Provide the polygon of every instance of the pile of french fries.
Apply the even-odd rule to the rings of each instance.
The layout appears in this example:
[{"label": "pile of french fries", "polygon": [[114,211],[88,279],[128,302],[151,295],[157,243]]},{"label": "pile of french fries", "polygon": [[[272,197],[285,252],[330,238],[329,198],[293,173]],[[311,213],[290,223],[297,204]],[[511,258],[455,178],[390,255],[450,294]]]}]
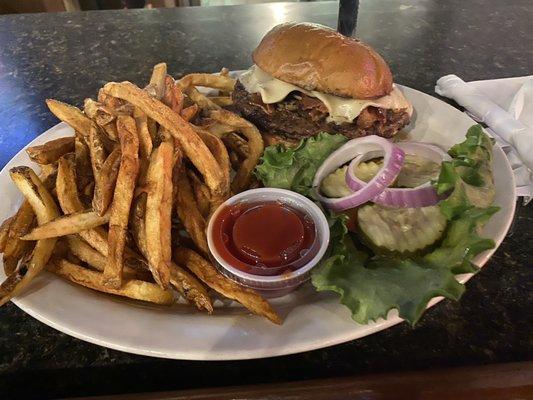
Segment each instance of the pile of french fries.
[{"label": "pile of french fries", "polygon": [[[231,104],[231,95],[235,82],[224,68],[220,74],[190,74],[177,81],[167,74],[167,65],[162,63],[154,67],[149,84],[143,90],[130,82],[108,83],[99,90],[97,100],[85,99],[83,110],[56,100],[46,100],[50,111],[74,129],[76,135],[58,139],[26,149],[30,159],[42,167],[38,174],[25,165],[11,169],[11,179],[26,198],[17,212],[0,226],[0,246],[7,278],[0,287],[0,306],[21,293],[41,271],[46,270],[75,283],[98,291],[163,305],[173,304],[180,296],[201,310],[213,313],[212,289],[221,295],[239,302],[252,312],[280,324],[281,319],[266,300],[257,293],[241,286],[223,276],[210,261],[206,235],[206,222],[213,211],[231,195],[257,185],[251,174],[263,151],[262,138],[255,126],[222,107]],[[197,87],[206,87],[217,90],[213,96],[205,96]]]}]

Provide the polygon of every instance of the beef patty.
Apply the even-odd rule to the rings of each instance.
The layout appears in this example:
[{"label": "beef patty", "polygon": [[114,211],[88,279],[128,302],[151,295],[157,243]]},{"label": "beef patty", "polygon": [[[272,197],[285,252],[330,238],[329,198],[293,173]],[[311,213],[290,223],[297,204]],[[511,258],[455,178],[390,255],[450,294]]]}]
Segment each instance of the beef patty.
[{"label": "beef patty", "polygon": [[398,110],[384,109],[370,106],[363,110],[353,122],[338,124],[327,121],[328,111],[324,104],[316,98],[308,96],[300,92],[291,92],[283,101],[273,104],[266,104],[262,102],[260,94],[247,92],[241,83],[238,81],[232,94],[233,104],[232,108],[238,112],[245,118],[252,122],[263,132],[283,135],[293,140],[316,135],[321,132],[336,133],[343,134],[349,138],[353,138],[370,135],[377,135],[389,138],[410,122],[410,115],[404,110]]}]

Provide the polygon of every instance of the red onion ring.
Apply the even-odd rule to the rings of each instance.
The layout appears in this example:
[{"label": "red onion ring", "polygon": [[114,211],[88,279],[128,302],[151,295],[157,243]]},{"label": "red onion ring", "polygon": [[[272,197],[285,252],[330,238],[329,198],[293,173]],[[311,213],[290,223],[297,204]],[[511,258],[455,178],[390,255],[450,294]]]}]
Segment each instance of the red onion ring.
[{"label": "red onion ring", "polygon": [[[373,135],[361,138],[353,139],[334,152],[328,157],[317,171],[313,183],[315,194],[319,201],[329,208],[335,211],[342,211],[356,207],[371,200],[382,192],[395,180],[399,173],[403,164],[404,156],[404,152],[388,140],[378,136]],[[384,159],[383,166],[373,178],[361,188],[348,196],[340,198],[329,198],[320,194],[319,187],[323,179],[340,166],[361,155],[379,151],[378,155],[383,155]]]},{"label": "red onion ring", "polygon": [[407,154],[414,155],[418,155],[427,159],[431,161],[439,164],[443,161],[447,161],[451,160],[451,158],[446,151],[442,150],[439,146],[429,143],[411,141],[407,142],[398,142],[394,144],[400,147]]},{"label": "red onion ring", "polygon": [[[372,201],[385,206],[396,207],[424,207],[437,204],[443,197],[438,195],[435,188],[431,184],[431,182],[427,182],[415,188],[387,188],[373,198]],[[407,154],[418,155],[440,164],[444,160],[450,160],[449,155],[437,146],[428,143],[412,142],[401,142],[395,144],[399,147]],[[355,176],[354,172],[355,168],[360,162],[383,155],[383,152],[375,151],[356,157],[350,164],[347,170],[346,177],[346,183],[351,190],[358,191],[367,184]]]}]

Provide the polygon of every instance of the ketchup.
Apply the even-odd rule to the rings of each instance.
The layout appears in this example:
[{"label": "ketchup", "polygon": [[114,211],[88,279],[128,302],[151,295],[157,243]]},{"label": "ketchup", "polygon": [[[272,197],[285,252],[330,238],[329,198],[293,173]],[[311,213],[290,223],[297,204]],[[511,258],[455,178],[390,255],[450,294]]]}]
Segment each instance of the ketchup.
[{"label": "ketchup", "polygon": [[288,204],[277,201],[243,203],[226,206],[216,214],[213,224],[213,245],[220,256],[232,266],[248,273],[260,275],[275,275],[296,270],[311,260],[318,250],[319,244],[316,238],[316,231],[314,222],[310,215]]}]

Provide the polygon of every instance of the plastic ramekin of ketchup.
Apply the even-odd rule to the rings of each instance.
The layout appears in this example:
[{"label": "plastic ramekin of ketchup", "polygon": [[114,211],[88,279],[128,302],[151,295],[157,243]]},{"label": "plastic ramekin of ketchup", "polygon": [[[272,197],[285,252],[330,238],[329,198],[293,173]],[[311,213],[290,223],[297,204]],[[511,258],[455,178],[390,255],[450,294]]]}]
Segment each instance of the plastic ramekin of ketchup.
[{"label": "plastic ramekin of ketchup", "polygon": [[230,198],[217,209],[210,219],[207,230],[208,246],[219,270],[227,277],[245,286],[255,289],[265,296],[270,298],[282,296],[290,292],[309,279],[310,271],[323,257],[329,242],[329,229],[326,218],[318,206],[305,197],[288,190],[272,188],[260,188],[246,191]]}]

